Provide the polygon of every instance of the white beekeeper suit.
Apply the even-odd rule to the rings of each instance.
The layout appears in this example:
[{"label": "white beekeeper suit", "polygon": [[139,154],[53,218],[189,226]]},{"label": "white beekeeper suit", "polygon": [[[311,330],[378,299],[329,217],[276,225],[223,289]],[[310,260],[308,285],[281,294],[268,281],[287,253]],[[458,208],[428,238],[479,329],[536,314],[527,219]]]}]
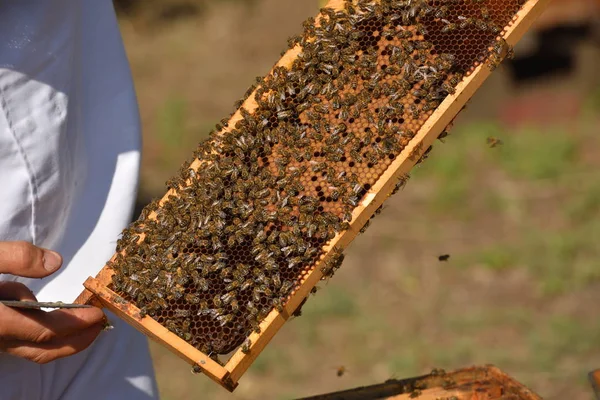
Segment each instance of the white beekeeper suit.
[{"label": "white beekeeper suit", "polygon": [[[140,157],[140,125],[134,88],[111,0],[2,0],[0,4],[0,241],[22,240],[60,252],[65,260],[59,272],[41,280],[2,276],[1,279],[17,279],[30,287],[40,301],[73,301],[83,289],[82,284],[87,277],[96,275],[114,251],[116,238],[131,218],[138,180]],[[74,356],[41,365],[0,353],[0,399],[52,400],[57,399],[153,399],[158,397],[146,338],[113,315],[107,314],[115,329],[101,334],[88,349]]]}]

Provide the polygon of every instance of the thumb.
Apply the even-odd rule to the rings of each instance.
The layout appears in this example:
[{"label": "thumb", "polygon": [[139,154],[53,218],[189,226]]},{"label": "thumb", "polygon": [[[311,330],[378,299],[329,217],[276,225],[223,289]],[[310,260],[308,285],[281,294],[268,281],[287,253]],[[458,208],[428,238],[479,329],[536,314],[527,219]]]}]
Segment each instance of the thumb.
[{"label": "thumb", "polygon": [[12,242],[0,242],[0,273],[5,273],[23,277],[36,278],[41,278],[49,275],[57,270],[62,264],[62,258],[58,253],[37,247],[28,242],[20,241]]}]

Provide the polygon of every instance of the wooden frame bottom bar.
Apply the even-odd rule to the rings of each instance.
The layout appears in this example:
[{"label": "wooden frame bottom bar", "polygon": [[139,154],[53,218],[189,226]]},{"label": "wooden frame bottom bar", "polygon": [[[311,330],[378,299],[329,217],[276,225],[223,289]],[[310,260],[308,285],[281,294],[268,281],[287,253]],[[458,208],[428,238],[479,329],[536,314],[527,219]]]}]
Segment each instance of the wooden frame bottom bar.
[{"label": "wooden frame bottom bar", "polygon": [[[106,287],[106,285],[94,278],[89,277],[84,284],[90,295],[82,294],[77,301],[81,303],[96,303],[106,308],[161,345],[166,347],[176,355],[192,365],[197,366],[211,379],[231,392],[237,387],[238,383],[233,381],[228,370],[216,362],[207,355],[193,347],[149,316],[141,318],[139,309],[117,294]],[[84,296],[87,301],[82,301]]]}]

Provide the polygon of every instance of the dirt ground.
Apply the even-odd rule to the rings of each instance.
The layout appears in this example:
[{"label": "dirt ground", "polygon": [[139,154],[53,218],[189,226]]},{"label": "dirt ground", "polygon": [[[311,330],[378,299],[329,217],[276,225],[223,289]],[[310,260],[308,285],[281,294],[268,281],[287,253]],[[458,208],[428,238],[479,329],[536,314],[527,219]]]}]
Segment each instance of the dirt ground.
[{"label": "dirt ground", "polygon": [[[515,89],[504,69],[497,72],[478,92],[443,145],[439,143],[402,192],[391,198],[369,229],[350,246],[343,268],[306,304],[302,317],[289,321],[248,371],[234,394],[229,394],[204,376],[190,374],[190,367],[157,345],[152,348],[161,394],[165,400],[206,398],[285,399],[334,391],[422,374],[436,367],[451,369],[478,364],[493,363],[547,399],[591,399],[591,392],[585,373],[600,366],[600,246],[600,168],[598,127],[600,120],[600,80],[595,76],[600,54],[595,45],[583,43],[577,49],[577,69],[569,76],[552,78]],[[226,115],[256,76],[265,74],[279,57],[287,37],[299,31],[302,20],[317,13],[317,0],[198,1],[203,6],[155,15],[149,12],[121,17],[121,26],[138,93],[144,130],[144,145],[141,202],[163,194],[165,180],[177,171],[179,165],[219,119]],[[491,135],[505,144],[491,149],[486,142]],[[336,376],[336,367],[345,366],[347,374]],[[437,261],[440,254],[451,254],[447,262]]]}]

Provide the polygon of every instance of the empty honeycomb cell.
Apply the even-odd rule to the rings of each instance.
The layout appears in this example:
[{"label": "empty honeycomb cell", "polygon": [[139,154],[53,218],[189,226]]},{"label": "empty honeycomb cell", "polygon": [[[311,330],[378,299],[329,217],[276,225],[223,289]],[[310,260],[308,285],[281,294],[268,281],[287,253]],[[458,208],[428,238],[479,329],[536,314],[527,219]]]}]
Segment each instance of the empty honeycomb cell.
[{"label": "empty honeycomb cell", "polygon": [[[119,254],[110,265],[115,271],[112,288],[129,302],[208,355],[226,354],[241,344],[273,308],[281,308],[324,254],[323,249],[337,233],[347,229],[353,210],[438,106],[477,65],[489,59],[493,65],[509,52],[499,37],[524,1],[520,0],[384,0],[379,3],[364,1],[347,3],[345,12],[326,11],[320,26],[307,25],[298,42],[303,49],[289,68],[278,67],[261,82],[253,97],[258,107],[251,113],[242,109],[241,120],[211,133],[194,154],[201,166],[193,170],[187,162],[168,184],[176,193],[159,207],[156,201],[144,209],[141,218],[124,231],[116,246]],[[328,278],[340,267],[344,256],[337,254],[320,268]]]}]

